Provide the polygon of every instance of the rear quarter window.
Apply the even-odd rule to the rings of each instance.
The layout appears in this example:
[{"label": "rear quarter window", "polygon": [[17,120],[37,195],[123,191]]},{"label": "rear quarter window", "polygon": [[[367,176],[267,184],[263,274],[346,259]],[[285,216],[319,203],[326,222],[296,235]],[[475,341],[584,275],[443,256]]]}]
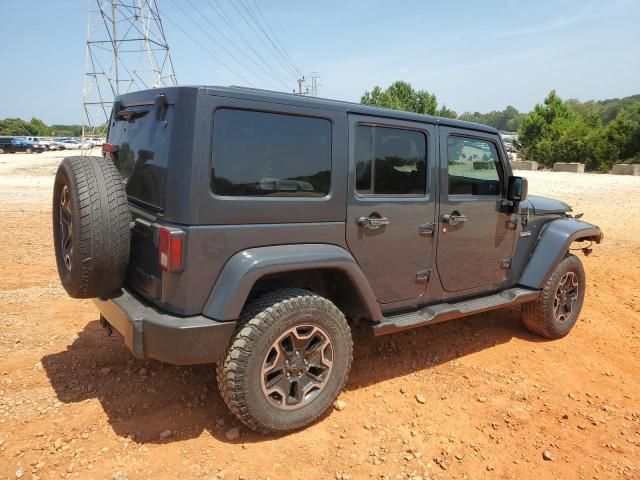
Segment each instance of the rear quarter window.
[{"label": "rear quarter window", "polygon": [[324,119],[275,113],[228,109],[218,109],[214,116],[211,187],[212,193],[222,196],[297,197],[324,197],[329,193],[331,182],[331,121]]}]

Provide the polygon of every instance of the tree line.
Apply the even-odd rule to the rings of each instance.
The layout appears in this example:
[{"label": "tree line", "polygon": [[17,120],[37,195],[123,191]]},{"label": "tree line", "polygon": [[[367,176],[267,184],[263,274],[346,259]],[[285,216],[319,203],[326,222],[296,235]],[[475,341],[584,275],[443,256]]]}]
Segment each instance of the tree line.
[{"label": "tree line", "polygon": [[563,100],[553,91],[529,113],[519,112],[514,106],[507,106],[504,110],[485,113],[475,112],[465,112],[459,115],[445,105],[439,106],[436,96],[424,90],[415,90],[408,82],[398,81],[385,89],[376,86],[361,97],[361,104],[371,105],[475,122],[492,126],[502,131],[518,132],[518,158],[536,161],[544,167],[550,167],[557,162],[576,162],[585,163],[588,170],[608,171],[614,163],[640,163],[640,95],[601,101],[591,101],[581,102],[575,99]]},{"label": "tree line", "polygon": [[5,136],[38,136],[77,137],[81,135],[82,129],[81,125],[62,125],[56,124],[48,126],[41,119],[33,118],[28,122],[19,118],[7,118],[0,121],[0,135]]}]

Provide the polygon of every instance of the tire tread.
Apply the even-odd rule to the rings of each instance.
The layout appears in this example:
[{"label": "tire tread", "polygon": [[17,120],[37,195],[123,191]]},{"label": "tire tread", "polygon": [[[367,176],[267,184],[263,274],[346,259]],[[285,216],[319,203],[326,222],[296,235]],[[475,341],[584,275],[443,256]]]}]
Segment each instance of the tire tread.
[{"label": "tire tread", "polygon": [[[329,314],[339,319],[338,325],[346,334],[349,341],[349,355],[348,364],[350,368],[353,356],[352,342],[349,327],[343,314],[332,302],[310,291],[298,288],[288,288],[267,293],[250,302],[242,311],[235,334],[231,341],[223,362],[217,366],[216,371],[218,385],[222,398],[232,413],[246,425],[253,430],[265,433],[274,431],[273,427],[262,425],[251,410],[241,384],[252,352],[252,346],[277,322],[280,315],[294,312],[302,308],[314,307],[325,311]],[[346,382],[348,375],[347,371],[337,391],[341,391]],[[325,412],[320,410],[308,423],[313,421]]]}]

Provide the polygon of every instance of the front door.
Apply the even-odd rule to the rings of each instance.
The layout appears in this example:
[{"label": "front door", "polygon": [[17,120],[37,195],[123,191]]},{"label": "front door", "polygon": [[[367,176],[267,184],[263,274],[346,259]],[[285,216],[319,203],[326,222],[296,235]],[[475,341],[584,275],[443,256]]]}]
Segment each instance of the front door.
[{"label": "front door", "polygon": [[348,246],[368,280],[379,302],[386,304],[416,299],[425,292],[431,261],[435,216],[434,176],[437,164],[435,160],[436,144],[434,125],[363,116],[351,115],[349,120],[350,165],[346,235]]},{"label": "front door", "polygon": [[502,204],[507,174],[501,160],[502,152],[497,135],[446,127],[439,127],[441,172],[440,209],[437,256],[437,266],[443,287],[447,292],[457,292],[484,287],[491,289],[505,280],[513,246],[515,230],[511,228],[510,215]]}]

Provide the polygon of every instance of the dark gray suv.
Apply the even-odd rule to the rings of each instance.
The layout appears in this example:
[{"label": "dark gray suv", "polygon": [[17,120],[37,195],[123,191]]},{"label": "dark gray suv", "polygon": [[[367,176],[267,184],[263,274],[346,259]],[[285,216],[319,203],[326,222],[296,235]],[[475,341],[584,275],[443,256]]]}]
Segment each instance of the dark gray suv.
[{"label": "dark gray suv", "polygon": [[115,101],[103,157],[68,157],[61,163],[55,180],[53,204],[54,240],[58,270],[65,289],[73,298],[94,298],[104,327],[118,330],[135,356],[179,364],[216,363],[222,398],[237,417],[256,431],[284,432],[307,425],[328,409],[346,382],[352,359],[351,319],[363,319],[376,336],[520,304],[525,326],[548,339],[565,336],[577,321],[587,286],[581,261],[568,251],[573,242],[581,242],[584,253],[603,239],[600,228],[573,218],[566,203],[527,195],[527,180],[513,175],[497,130],[483,125],[328,100],[240,88],[178,87],[125,94]]}]

